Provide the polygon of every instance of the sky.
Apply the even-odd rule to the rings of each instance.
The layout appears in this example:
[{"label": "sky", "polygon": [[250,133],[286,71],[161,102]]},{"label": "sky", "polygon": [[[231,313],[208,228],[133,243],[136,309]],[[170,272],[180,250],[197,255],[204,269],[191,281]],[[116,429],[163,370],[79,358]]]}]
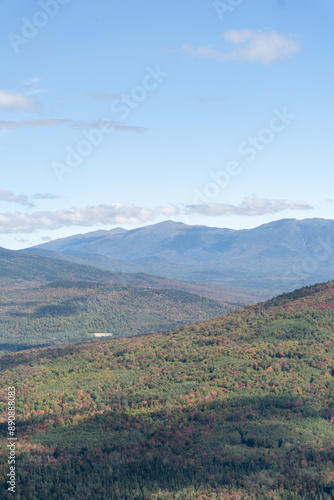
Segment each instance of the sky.
[{"label": "sky", "polygon": [[0,0],[1,17],[0,132],[1,179],[0,184],[0,247],[19,249],[69,235],[120,226],[130,229],[169,219],[186,223],[238,229],[255,227],[268,222],[285,218],[303,219],[317,217],[332,219],[334,207],[333,133],[334,97],[333,92],[334,0],[150,0],[29,0]]}]

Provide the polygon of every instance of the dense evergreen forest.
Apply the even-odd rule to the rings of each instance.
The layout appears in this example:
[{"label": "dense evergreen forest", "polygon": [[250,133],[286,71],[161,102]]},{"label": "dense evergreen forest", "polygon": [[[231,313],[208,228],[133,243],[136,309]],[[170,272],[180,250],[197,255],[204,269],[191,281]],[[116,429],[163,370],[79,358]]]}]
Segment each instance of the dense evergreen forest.
[{"label": "dense evergreen forest", "polygon": [[[334,282],[328,282],[285,294],[264,303],[234,311],[222,317],[159,334],[31,350],[7,355],[1,359],[2,422],[1,427],[1,488],[5,492],[7,468],[7,427],[5,414],[7,386],[15,386],[17,401],[17,499],[145,499],[149,500],[240,499],[323,499],[334,499],[334,362],[334,318],[333,314]],[[10,498],[10,493],[2,493],[3,498]]]}]

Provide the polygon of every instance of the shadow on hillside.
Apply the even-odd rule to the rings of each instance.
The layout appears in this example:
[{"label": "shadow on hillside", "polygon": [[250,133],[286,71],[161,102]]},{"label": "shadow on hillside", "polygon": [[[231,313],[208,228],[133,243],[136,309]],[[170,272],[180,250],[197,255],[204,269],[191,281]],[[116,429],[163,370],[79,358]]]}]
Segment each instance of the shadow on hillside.
[{"label": "shadow on hillside", "polygon": [[[0,343],[0,351],[8,351],[9,357],[5,353],[3,357],[0,357],[0,369],[13,369],[18,366],[27,364],[29,365],[36,364],[40,358],[44,358],[48,356],[52,358],[56,358],[60,356],[70,355],[78,352],[82,348],[87,348],[87,343],[96,343],[97,339],[79,339],[76,344],[76,339],[71,339],[70,344],[50,342],[41,344],[19,343],[16,344],[12,343]],[[43,349],[32,353],[31,349],[42,349]],[[11,354],[15,354],[15,356],[11,356]]]},{"label": "shadow on hillside", "polygon": [[[18,353],[22,351],[26,351],[30,349],[34,349],[50,347],[54,345],[54,343],[48,343],[39,344],[21,343],[17,344],[13,343],[0,343],[0,351],[5,351],[9,353]],[[20,363],[11,364],[11,366],[13,366],[17,364],[22,364],[22,359],[18,362]],[[0,358],[0,366],[1,364],[2,358]]]},{"label": "shadow on hillside", "polygon": [[[82,474],[76,464],[81,464],[81,469],[93,484],[97,480],[100,468],[112,469],[112,482],[122,481],[122,477],[137,487],[159,488],[182,487],[214,484],[243,486],[251,478],[269,487],[277,487],[275,479],[281,473],[295,487],[294,475],[300,468],[300,457],[305,456],[311,467],[315,456],[318,461],[325,463],[326,454],[318,455],[313,437],[311,442],[307,433],[300,424],[311,415],[301,412],[304,403],[301,397],[286,396],[239,396],[223,401],[215,401],[205,406],[197,405],[174,412],[165,408],[159,413],[152,413],[148,418],[141,415],[131,416],[128,410],[95,414],[78,423],[68,422],[74,415],[70,410],[64,426],[60,421],[51,429],[34,435],[34,441],[56,449],[55,457],[62,462],[70,460],[76,474]],[[291,422],[295,430],[300,430],[298,438],[291,430]],[[320,416],[321,408],[317,408],[313,416]],[[287,418],[287,413],[294,413],[293,421]],[[24,433],[26,426],[22,425],[18,431]],[[41,426],[46,419],[42,418],[37,424]],[[250,414],[254,415],[251,420],[246,417]],[[290,453],[292,445],[294,453]],[[89,467],[93,462],[94,468]]]}]

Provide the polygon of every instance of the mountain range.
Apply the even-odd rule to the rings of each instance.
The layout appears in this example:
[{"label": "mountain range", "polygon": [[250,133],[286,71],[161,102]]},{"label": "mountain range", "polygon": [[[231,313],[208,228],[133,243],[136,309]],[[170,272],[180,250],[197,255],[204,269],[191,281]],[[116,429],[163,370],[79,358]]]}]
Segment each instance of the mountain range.
[{"label": "mountain range", "polygon": [[22,250],[24,252],[93,265],[108,270],[126,273],[143,273],[156,274],[172,279],[211,283],[228,283],[232,285],[265,289],[270,291],[272,295],[306,285],[331,279],[334,275],[334,220],[316,219],[297,220],[293,219],[284,219],[259,226],[253,229],[236,230],[203,226],[191,226],[178,222],[168,221],[131,230],[117,228],[110,231],[102,230],[55,240]]},{"label": "mountain range", "polygon": [[[249,230],[236,230],[187,225],[170,221],[128,231],[119,228],[109,231],[102,230],[58,240],[22,251],[0,250],[0,352],[88,339],[94,333],[109,333],[116,337],[143,334],[169,330],[178,326],[214,317],[232,310],[277,295],[280,289],[295,290],[299,282],[311,284],[332,278],[334,274],[333,246],[334,236],[334,221],[318,219],[299,221],[289,219],[274,222]],[[153,270],[161,275],[152,274]]]}]

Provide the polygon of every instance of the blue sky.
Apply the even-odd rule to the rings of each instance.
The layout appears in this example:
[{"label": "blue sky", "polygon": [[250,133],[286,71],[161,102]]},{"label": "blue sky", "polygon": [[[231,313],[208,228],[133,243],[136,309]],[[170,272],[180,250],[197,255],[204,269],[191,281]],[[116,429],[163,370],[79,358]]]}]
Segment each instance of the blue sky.
[{"label": "blue sky", "polygon": [[128,229],[169,219],[186,223],[235,228],[248,228],[282,218],[333,217],[333,92],[334,0],[214,0],[151,1],[77,0],[1,0],[0,144],[1,166],[0,201],[0,246],[16,249],[76,233],[120,226]]}]

